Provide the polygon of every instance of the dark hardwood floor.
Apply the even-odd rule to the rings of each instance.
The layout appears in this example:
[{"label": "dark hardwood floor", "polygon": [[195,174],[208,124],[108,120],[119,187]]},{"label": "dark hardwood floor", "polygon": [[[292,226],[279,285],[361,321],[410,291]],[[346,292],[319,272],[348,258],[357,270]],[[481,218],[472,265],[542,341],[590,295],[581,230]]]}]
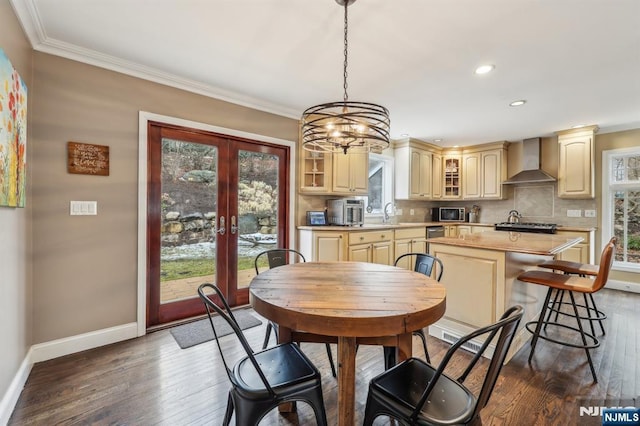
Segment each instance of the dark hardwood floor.
[{"label": "dark hardwood floor", "polygon": [[[190,425],[221,424],[226,404],[229,385],[221,363],[215,342],[209,342],[184,350],[180,349],[167,329],[139,338],[35,364],[10,421],[9,425]],[[484,425],[601,425],[600,417],[580,416],[580,406],[610,406],[630,403],[640,395],[640,331],[640,295],[604,289],[596,295],[597,304],[610,316],[605,322],[606,335],[601,338],[601,346],[592,352],[599,382],[593,383],[583,350],[564,347],[540,340],[531,365],[527,363],[529,344],[525,346],[504,368],[489,403],[481,413]],[[361,345],[357,356],[356,423],[361,425],[369,380],[382,371],[382,348]],[[321,371],[329,424],[336,424],[336,380],[331,376],[324,345],[305,343],[302,347]],[[274,410],[260,423],[267,425],[300,425],[315,424],[312,410],[304,404],[299,404],[297,413],[284,416]],[[433,362],[439,362],[448,346],[445,342],[430,337],[429,346]],[[265,329],[264,325],[246,330],[246,335],[254,348],[260,348]],[[479,374],[474,374],[466,382],[473,389],[479,386]],[[389,418],[378,418],[376,425],[390,425]],[[463,356],[452,368],[461,369],[467,357]],[[422,357],[421,346],[416,338],[414,349]],[[230,343],[232,335],[221,339]]]}]

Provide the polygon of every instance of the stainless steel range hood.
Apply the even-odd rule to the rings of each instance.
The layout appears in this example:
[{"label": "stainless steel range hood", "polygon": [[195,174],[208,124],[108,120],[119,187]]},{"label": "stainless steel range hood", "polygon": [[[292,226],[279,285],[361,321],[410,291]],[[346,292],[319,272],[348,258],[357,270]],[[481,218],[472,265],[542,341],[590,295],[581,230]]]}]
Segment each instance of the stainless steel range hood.
[{"label": "stainless steel range hood", "polygon": [[532,138],[523,140],[522,155],[521,161],[522,169],[523,170],[503,182],[503,184],[539,183],[540,182],[554,182],[556,179],[542,170],[540,166],[540,138]]}]

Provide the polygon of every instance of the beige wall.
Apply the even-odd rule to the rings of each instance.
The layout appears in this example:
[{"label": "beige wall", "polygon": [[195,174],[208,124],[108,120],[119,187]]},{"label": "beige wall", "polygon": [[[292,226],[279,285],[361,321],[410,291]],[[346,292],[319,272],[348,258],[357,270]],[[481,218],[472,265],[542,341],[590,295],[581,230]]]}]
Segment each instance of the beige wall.
[{"label": "beige wall", "polygon": [[[31,48],[22,31],[8,0],[0,0],[0,45],[28,87],[27,172],[27,189],[26,208],[16,208],[0,207],[0,282],[0,341],[2,345],[0,352],[0,400],[6,392],[19,369],[31,343],[31,306],[30,302],[31,292],[31,284],[29,254],[30,246],[30,220],[33,203],[30,195],[32,183],[31,164],[33,150],[31,145],[33,93],[32,74],[32,53]],[[0,424],[2,419],[0,411]]]},{"label": "beige wall", "polygon": [[[35,80],[36,97],[34,106],[32,143],[33,167],[34,309],[34,344],[136,321],[136,285],[138,146],[138,114],[140,110],[287,140],[297,140],[298,124],[296,120],[257,111],[42,53],[35,52]],[[110,177],[67,174],[66,147],[68,140],[110,146]],[[97,200],[98,216],[69,216],[69,200]]]}]

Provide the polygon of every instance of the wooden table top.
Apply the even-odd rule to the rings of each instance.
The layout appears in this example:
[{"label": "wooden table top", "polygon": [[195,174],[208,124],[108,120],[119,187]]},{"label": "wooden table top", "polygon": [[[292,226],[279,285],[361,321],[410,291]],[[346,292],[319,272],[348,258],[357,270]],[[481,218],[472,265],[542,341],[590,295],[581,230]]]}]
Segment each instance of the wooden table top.
[{"label": "wooden table top", "polygon": [[413,331],[435,322],[444,314],[446,304],[445,288],[435,280],[422,274],[391,266],[359,262],[308,262],[281,266],[261,273],[252,280],[250,287],[250,301],[256,312],[275,322],[291,329],[332,336],[365,337],[396,335]]},{"label": "wooden table top", "polygon": [[456,237],[438,237],[429,240],[429,243],[468,247],[500,251],[550,256],[561,252],[579,243],[583,240],[581,237],[571,237],[554,234],[547,234],[501,231],[487,231],[480,233],[475,233],[467,234]]}]

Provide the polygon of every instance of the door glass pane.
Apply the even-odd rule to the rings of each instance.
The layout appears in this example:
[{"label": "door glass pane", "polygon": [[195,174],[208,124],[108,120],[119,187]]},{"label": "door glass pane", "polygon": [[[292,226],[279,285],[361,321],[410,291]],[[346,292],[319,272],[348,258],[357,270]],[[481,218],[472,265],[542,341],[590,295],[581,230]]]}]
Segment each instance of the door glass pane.
[{"label": "door glass pane", "polygon": [[[237,288],[247,288],[255,275],[254,260],[256,255],[266,250],[283,246],[278,239],[278,184],[278,159],[276,155],[240,150],[238,156],[239,160],[238,205],[238,279]],[[268,268],[266,261],[258,266],[260,270]]]},{"label": "door glass pane", "polygon": [[216,147],[207,145],[173,140],[164,138],[162,142],[161,210],[161,249],[160,296],[161,304],[197,297],[197,287],[204,282],[215,282],[215,234],[217,194],[217,165],[218,153]]}]

